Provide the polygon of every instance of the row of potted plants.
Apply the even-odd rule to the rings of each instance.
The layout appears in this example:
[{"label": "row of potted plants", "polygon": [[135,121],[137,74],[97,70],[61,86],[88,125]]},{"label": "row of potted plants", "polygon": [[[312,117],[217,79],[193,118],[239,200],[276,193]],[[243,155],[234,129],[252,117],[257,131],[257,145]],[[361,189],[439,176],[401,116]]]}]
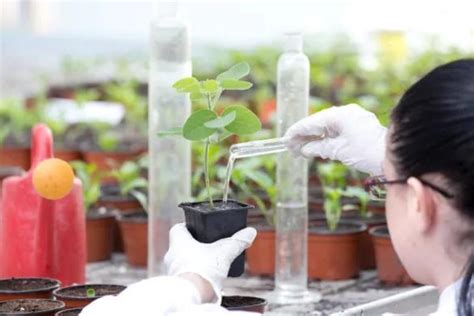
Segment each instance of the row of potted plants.
[{"label": "row of potted plants", "polygon": [[[116,295],[123,291],[126,287],[121,285],[111,284],[91,284],[75,285],[61,288],[61,283],[57,280],[46,278],[14,278],[10,279],[0,279],[0,315],[15,315],[68,316],[79,315],[82,309],[95,300],[106,295]],[[263,313],[267,302],[263,299],[254,297],[236,296],[223,296],[221,305],[229,310],[253,311],[254,312]]]}]

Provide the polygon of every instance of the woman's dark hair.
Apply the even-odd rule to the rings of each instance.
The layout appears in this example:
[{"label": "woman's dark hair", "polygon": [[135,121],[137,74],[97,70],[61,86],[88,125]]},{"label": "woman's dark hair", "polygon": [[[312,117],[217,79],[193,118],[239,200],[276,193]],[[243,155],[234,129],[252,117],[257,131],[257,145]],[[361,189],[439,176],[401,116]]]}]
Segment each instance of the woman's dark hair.
[{"label": "woman's dark hair", "polygon": [[[465,59],[452,62],[436,68],[417,82],[405,93],[392,113],[391,151],[396,171],[400,177],[419,177],[425,174],[434,173],[441,174],[446,180],[445,189],[453,195],[452,202],[461,215],[473,224],[472,230],[460,238],[469,245],[474,245],[474,59]],[[458,314],[465,316],[473,316],[474,266],[474,252],[467,265],[459,299]]]}]

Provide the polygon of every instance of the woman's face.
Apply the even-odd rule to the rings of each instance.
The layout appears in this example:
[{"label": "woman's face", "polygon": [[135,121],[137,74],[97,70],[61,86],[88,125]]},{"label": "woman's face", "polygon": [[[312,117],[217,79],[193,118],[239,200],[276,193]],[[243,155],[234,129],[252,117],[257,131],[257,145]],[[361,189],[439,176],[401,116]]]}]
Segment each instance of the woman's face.
[{"label": "woman's face", "polygon": [[[393,244],[396,251],[401,261],[411,277],[416,281],[421,282],[425,279],[423,275],[423,269],[419,262],[423,262],[423,254],[420,250],[420,240],[415,224],[416,218],[413,218],[413,201],[407,196],[409,187],[405,184],[393,184],[385,186],[387,190],[386,201],[386,212],[387,222]],[[387,138],[387,147],[383,167],[385,176],[387,180],[397,180],[401,177],[396,173],[393,163],[393,155],[390,151],[390,142],[389,131]]]}]

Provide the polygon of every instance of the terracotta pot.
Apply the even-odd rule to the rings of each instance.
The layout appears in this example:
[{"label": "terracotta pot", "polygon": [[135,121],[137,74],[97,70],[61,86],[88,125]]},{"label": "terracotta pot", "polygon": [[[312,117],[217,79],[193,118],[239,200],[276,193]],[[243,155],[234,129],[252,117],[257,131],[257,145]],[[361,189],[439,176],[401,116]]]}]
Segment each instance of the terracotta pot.
[{"label": "terracotta pot", "polygon": [[[137,212],[133,212],[119,216],[118,220],[124,244],[125,252],[127,258],[127,262],[131,265],[138,266],[147,266],[148,250],[148,217],[146,213],[142,211]],[[164,254],[165,250],[163,250],[163,256]],[[167,233],[169,231],[168,227]]]},{"label": "terracotta pot", "polygon": [[410,285],[415,283],[408,274],[399,259],[393,247],[389,234],[387,226],[381,226],[377,227],[374,227],[369,231],[374,243],[377,269],[378,276],[381,281],[388,284],[397,285]]},{"label": "terracotta pot", "polygon": [[258,232],[256,238],[251,247],[247,249],[246,256],[248,271],[247,271],[250,275],[273,276],[275,269],[275,231],[271,228],[258,228]]},{"label": "terracotta pot", "polygon": [[[54,316],[56,312],[61,311],[65,306],[64,302],[55,300],[41,299],[21,299],[17,300],[13,300],[5,301],[0,302],[0,315],[5,316],[21,316],[25,315],[32,316]],[[25,312],[18,312],[23,311]]]},{"label": "terracotta pot", "polygon": [[0,166],[6,166],[19,167],[25,170],[29,170],[30,166],[30,148],[21,147],[17,148],[0,148]]},{"label": "terracotta pot", "polygon": [[[141,208],[140,204],[134,197],[130,195],[124,196],[121,195],[119,186],[116,184],[108,184],[101,187],[101,196],[97,202],[96,205],[100,207],[104,207],[113,210],[117,210],[123,213],[132,210],[137,210]],[[115,221],[114,224],[113,250],[116,252],[124,252],[123,238],[117,221]]]},{"label": "terracotta pot", "polygon": [[359,221],[367,225],[368,229],[362,233],[361,237],[359,241],[359,248],[361,269],[364,270],[375,269],[376,267],[375,254],[374,245],[371,237],[368,231],[373,227],[387,224],[386,223],[386,219],[384,214],[377,213],[373,213],[372,216],[364,218],[359,215],[348,217],[352,220]]},{"label": "terracotta pot", "polygon": [[115,215],[110,212],[100,213],[92,211],[87,214],[86,226],[87,240],[87,261],[92,262],[110,260],[113,249],[113,232],[115,219]]},{"label": "terracotta pot", "polygon": [[53,298],[52,292],[56,289],[60,287],[60,283],[58,280],[47,278],[12,278],[10,279],[0,279],[0,301],[8,300],[25,299],[49,299]]},{"label": "terracotta pot", "polygon": [[[94,151],[82,152],[84,159],[87,163],[93,163],[97,165],[98,170],[106,172],[120,167],[124,162],[132,160],[136,160],[144,151],[127,152],[129,151],[119,152],[112,152]],[[102,179],[102,183],[116,183],[116,179],[112,177],[105,177]]]},{"label": "terracotta pot", "polygon": [[309,234],[308,243],[308,276],[313,279],[332,280],[342,280],[357,277],[360,271],[359,240],[362,234],[368,227],[362,223],[341,221],[335,231],[330,231],[327,227],[325,223],[313,224]]},{"label": "terracotta pot", "polygon": [[81,314],[82,308],[74,308],[70,309],[67,309],[59,312],[54,315],[56,316],[77,316]]},{"label": "terracotta pot", "polygon": [[[84,285],[79,285],[71,286],[55,290],[53,293],[55,298],[64,302],[67,308],[82,308],[86,306],[93,301],[101,297],[108,295],[117,295],[127,287],[121,285],[103,284],[86,284]],[[95,291],[95,296],[91,297],[87,297],[87,290],[92,289]]]},{"label": "terracotta pot", "polygon": [[256,297],[244,296],[223,296],[221,306],[225,307],[227,310],[234,311],[241,311],[258,313],[263,314],[266,306],[268,302],[264,299]]},{"label": "terracotta pot", "polygon": [[74,161],[77,160],[82,160],[82,156],[80,151],[75,150],[59,149],[55,149],[54,152],[54,157],[57,158],[64,160],[68,162]]}]

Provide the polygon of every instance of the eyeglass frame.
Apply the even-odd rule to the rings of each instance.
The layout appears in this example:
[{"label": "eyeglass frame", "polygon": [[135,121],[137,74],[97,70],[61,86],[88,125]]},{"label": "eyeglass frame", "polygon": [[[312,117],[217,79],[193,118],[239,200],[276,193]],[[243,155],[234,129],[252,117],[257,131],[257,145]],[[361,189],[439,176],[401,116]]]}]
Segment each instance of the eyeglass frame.
[{"label": "eyeglass frame", "polygon": [[[384,185],[399,184],[405,184],[410,177],[399,179],[392,180],[388,180],[382,175],[376,176],[367,178],[364,182],[364,188],[367,192],[371,192],[370,188],[375,185],[386,184]],[[422,184],[427,186],[439,193],[446,198],[451,199],[455,196],[442,188],[423,179],[417,178]]]}]

